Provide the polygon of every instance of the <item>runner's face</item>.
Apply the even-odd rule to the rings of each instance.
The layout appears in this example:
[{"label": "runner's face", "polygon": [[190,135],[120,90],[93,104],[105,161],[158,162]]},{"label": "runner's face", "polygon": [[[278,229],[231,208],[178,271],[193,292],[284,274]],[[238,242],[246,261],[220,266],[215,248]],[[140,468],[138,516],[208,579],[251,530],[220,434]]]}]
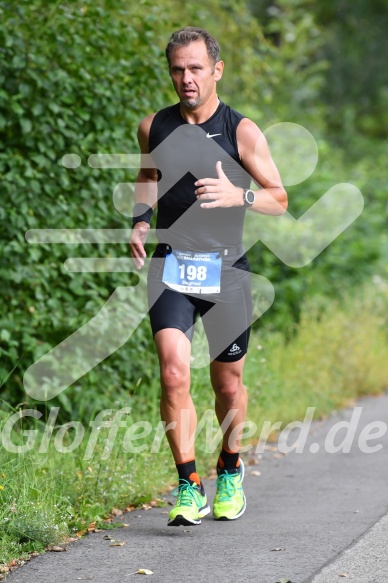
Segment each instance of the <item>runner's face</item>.
[{"label": "runner's face", "polygon": [[175,48],[171,54],[170,73],[174,88],[183,106],[189,109],[194,109],[203,104],[216,92],[216,81],[221,78],[222,72],[222,62],[216,63],[214,71],[203,40],[199,40],[191,43],[189,45]]}]

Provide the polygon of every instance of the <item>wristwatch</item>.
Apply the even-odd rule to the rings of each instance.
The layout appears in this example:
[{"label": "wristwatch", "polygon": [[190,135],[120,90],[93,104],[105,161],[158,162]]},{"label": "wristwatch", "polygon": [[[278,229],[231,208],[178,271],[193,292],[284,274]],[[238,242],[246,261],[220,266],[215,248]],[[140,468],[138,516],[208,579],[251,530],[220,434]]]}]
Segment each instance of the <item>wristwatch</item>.
[{"label": "wristwatch", "polygon": [[254,204],[255,200],[255,195],[253,191],[249,189],[245,190],[244,191],[243,198],[244,206],[245,208],[250,207]]}]

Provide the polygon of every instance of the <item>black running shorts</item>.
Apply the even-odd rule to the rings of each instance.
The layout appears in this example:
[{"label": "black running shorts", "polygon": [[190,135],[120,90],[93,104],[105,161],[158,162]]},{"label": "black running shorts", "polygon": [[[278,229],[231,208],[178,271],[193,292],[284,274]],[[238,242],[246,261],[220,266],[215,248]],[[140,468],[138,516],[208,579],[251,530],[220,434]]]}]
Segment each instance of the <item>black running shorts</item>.
[{"label": "black running shorts", "polygon": [[248,262],[246,256],[239,253],[232,254],[228,249],[228,255],[223,256],[221,279],[221,292],[217,294],[186,294],[171,289],[162,282],[162,277],[164,265],[164,258],[167,252],[165,245],[158,245],[152,259],[148,274],[148,295],[150,320],[153,336],[162,329],[173,328],[181,330],[192,341],[192,328],[197,318],[201,317],[209,345],[210,359],[222,362],[234,362],[240,360],[247,352],[252,316],[252,302],[250,286],[250,275]]}]

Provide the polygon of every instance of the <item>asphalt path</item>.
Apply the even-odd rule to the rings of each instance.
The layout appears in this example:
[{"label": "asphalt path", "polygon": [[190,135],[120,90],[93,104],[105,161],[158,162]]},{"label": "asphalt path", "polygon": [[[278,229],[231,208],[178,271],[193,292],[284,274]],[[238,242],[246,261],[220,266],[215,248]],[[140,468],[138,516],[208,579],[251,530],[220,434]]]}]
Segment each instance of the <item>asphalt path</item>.
[{"label": "asphalt path", "polygon": [[[7,576],[7,583],[71,583],[79,581],[92,581],[96,583],[119,583],[146,576],[156,583],[195,583],[213,581],[225,583],[334,583],[348,580],[357,583],[388,583],[388,395],[362,399],[353,407],[311,424],[302,452],[278,453],[272,446],[265,450],[262,457],[247,453],[244,486],[247,499],[247,511],[239,520],[226,522],[214,521],[210,513],[197,527],[167,527],[166,509],[137,510],[119,517],[128,527],[92,534],[79,541],[69,544],[66,552],[45,554],[33,559]],[[205,487],[211,503],[215,492],[215,479],[206,479]],[[301,431],[296,428],[286,443],[291,446]],[[107,535],[125,545],[112,547]],[[150,569],[153,575],[134,574],[140,569]],[[350,451],[329,451],[341,444]],[[376,447],[377,451],[366,453],[365,446]]]}]

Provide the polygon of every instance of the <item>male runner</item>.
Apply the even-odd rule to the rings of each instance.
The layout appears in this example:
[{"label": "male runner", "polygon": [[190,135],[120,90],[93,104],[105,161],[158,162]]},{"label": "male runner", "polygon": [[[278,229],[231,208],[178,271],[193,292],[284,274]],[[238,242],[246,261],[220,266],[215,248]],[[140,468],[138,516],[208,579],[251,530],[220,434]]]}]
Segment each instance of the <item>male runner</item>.
[{"label": "male runner", "polygon": [[[172,34],[166,52],[170,75],[180,102],[142,119],[138,132],[138,141],[143,155],[151,153],[156,168],[144,162],[137,178],[131,247],[132,256],[138,269],[144,265],[146,240],[153,209],[158,206],[157,224],[158,242],[148,274],[150,320],[160,364],[161,394],[160,410],[178,473],[177,503],[169,513],[169,525],[197,525],[210,511],[205,492],[195,465],[194,442],[184,443],[185,431],[194,436],[197,421],[195,409],[190,393],[190,360],[192,331],[196,317],[200,314],[209,342],[211,383],[215,394],[215,411],[223,432],[223,442],[217,465],[217,490],[213,505],[214,519],[233,520],[244,514],[246,506],[242,485],[244,470],[239,454],[241,429],[246,417],[247,392],[243,382],[243,370],[248,344],[252,313],[248,265],[242,246],[242,234],[245,210],[272,215],[283,214],[287,207],[287,196],[263,135],[255,123],[219,101],[216,89],[224,68],[217,41],[205,30],[189,26]],[[263,188],[250,191],[251,178]]]}]

